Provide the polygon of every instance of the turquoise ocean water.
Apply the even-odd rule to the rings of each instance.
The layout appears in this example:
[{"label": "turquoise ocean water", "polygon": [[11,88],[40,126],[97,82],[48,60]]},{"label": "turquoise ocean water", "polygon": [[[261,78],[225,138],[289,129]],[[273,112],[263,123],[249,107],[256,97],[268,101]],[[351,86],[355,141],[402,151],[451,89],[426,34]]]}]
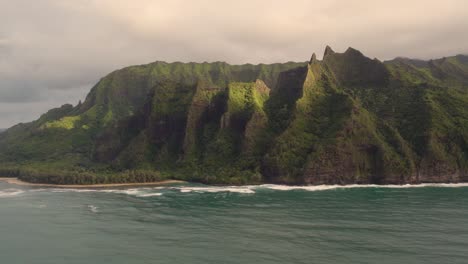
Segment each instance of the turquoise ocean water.
[{"label": "turquoise ocean water", "polygon": [[167,263],[397,263],[451,263],[468,263],[468,185],[459,185],[412,187],[406,186],[374,187],[347,187],[325,186],[296,188],[272,185],[237,187],[212,187],[200,185],[175,185],[166,187],[113,189],[61,189],[18,186],[0,182],[0,264],[40,264]]}]

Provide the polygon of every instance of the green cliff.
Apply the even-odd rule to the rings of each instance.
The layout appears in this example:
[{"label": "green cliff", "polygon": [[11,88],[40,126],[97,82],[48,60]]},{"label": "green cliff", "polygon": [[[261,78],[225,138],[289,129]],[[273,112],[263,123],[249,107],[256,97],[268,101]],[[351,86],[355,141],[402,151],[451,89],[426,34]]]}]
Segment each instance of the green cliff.
[{"label": "green cliff", "polygon": [[157,62],[146,65],[128,67],[114,72],[103,78],[92,88],[85,101],[76,106],[66,105],[49,111],[34,122],[17,125],[0,134],[0,173],[6,176],[16,176],[32,182],[69,183],[145,182],[169,178],[223,184],[283,183],[290,184],[341,184],[362,183],[391,184],[430,182],[468,182],[468,57],[461,55],[435,60],[425,61],[400,58],[385,62],[370,59],[351,47],[343,53],[337,53],[327,46],[323,59],[319,62],[314,54],[309,62],[261,65],[231,65],[224,63],[173,63]]}]

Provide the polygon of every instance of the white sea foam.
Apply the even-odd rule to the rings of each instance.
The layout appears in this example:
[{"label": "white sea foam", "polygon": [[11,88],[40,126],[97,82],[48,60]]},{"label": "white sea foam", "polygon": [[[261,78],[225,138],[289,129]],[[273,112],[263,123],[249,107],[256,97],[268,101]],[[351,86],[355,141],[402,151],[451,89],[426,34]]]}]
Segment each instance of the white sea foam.
[{"label": "white sea foam", "polygon": [[39,191],[49,191],[57,193],[75,192],[76,193],[104,193],[123,194],[131,196],[141,197],[160,196],[163,194],[161,193],[153,193],[150,191],[162,189],[160,188],[143,188],[121,189],[73,189],[57,188],[55,189],[42,189]]},{"label": "white sea foam", "polygon": [[275,185],[265,184],[267,185],[260,185],[256,188],[264,188],[273,190],[286,191],[296,190],[315,191],[320,191],[338,189],[366,188],[393,188],[397,189],[410,188],[438,187],[451,188],[468,187],[468,183],[439,184],[437,183],[429,183],[425,184],[416,184],[394,185],[386,185],[364,184],[338,185],[324,185],[302,186]]},{"label": "white sea foam", "polygon": [[151,197],[158,196],[162,196],[162,193],[145,193],[147,194],[142,194],[136,196],[138,197]]},{"label": "white sea foam", "polygon": [[90,211],[94,213],[98,213],[98,207],[93,205],[88,205],[87,207]]},{"label": "white sea foam", "polygon": [[219,186],[201,187],[175,187],[183,193],[192,192],[197,192],[201,193],[206,192],[212,193],[219,192],[226,192],[245,193],[250,194],[254,193],[259,190],[265,189],[279,191],[292,191],[296,190],[311,191],[321,191],[341,189],[366,188],[394,188],[396,189],[413,188],[436,187],[451,188],[468,187],[468,183],[439,184],[435,183],[429,183],[425,184],[416,184],[394,185],[386,185],[364,184],[338,185],[322,185],[300,186],[281,185],[269,184],[259,185],[237,186],[217,187]]},{"label": "white sea foam", "polygon": [[2,191],[0,191],[0,198],[14,197],[24,193],[24,191],[19,189],[6,189]]},{"label": "white sea foam", "polygon": [[133,196],[138,195],[142,193],[142,189],[134,188],[130,189],[117,189],[101,190],[97,190],[98,192],[111,193],[122,194],[131,195]]},{"label": "white sea foam", "polygon": [[101,190],[95,189],[80,189],[62,188],[54,188],[50,189],[44,188],[45,189],[40,189],[35,191],[43,191],[48,192],[48,191],[56,193],[77,192],[78,193],[94,192],[98,192]]},{"label": "white sea foam", "polygon": [[308,191],[321,191],[342,189],[363,188],[392,188],[396,189],[433,187],[442,188],[453,188],[468,187],[468,183],[455,183],[451,184],[437,183],[429,183],[425,184],[385,185],[375,185],[371,184],[367,185],[360,185],[356,184],[348,185],[325,185],[303,186],[276,185],[272,184],[237,186],[189,186],[167,187],[148,187],[124,189],[84,189],[78,188],[74,189],[58,188],[46,188],[25,190],[17,189],[6,189],[0,191],[0,198],[16,197],[24,193],[35,192],[41,192],[64,193],[70,192],[81,193],[107,193],[120,194],[138,197],[154,197],[163,195],[162,190],[164,191],[186,193],[218,193],[220,192],[246,194],[252,194],[262,190],[285,191],[293,191],[297,190]]},{"label": "white sea foam", "polygon": [[184,193],[193,192],[202,193],[206,192],[210,193],[223,192],[240,193],[247,194],[252,194],[256,192],[253,190],[254,186],[231,186],[221,187],[213,186],[211,187],[181,187],[175,188],[181,191],[180,192]]},{"label": "white sea foam", "polygon": [[102,190],[102,192],[110,193],[125,194],[130,196],[143,197],[149,197],[160,196],[163,194],[159,192],[153,192],[154,189],[148,188],[133,188],[133,189],[113,190]]}]

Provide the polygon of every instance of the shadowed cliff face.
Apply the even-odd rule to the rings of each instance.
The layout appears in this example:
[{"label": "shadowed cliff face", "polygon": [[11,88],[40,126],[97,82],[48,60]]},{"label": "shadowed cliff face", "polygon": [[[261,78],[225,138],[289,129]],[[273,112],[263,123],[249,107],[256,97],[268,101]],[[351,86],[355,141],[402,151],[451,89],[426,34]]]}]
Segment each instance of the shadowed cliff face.
[{"label": "shadowed cliff face", "polygon": [[241,184],[267,182],[293,184],[318,184],[455,182],[468,181],[468,58],[462,55],[436,60],[424,61],[399,58],[383,63],[375,59],[370,59],[351,47],[343,53],[337,53],[327,46],[322,62],[314,54],[308,63],[233,66],[225,63],[170,63],[158,62],[146,65],[129,67],[114,72],[99,81],[83,103],[76,106],[66,105],[48,112],[35,122],[17,125],[0,135],[0,162],[4,168],[87,172],[139,170],[159,171],[167,177],[213,183]]}]

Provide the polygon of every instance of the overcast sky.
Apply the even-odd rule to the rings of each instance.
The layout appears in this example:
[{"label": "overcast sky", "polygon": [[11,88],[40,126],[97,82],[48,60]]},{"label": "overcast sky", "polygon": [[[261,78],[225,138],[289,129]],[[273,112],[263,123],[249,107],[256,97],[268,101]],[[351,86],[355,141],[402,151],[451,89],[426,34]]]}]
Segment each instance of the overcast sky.
[{"label": "overcast sky", "polygon": [[36,119],[43,112],[66,103],[76,104],[102,76],[115,69],[134,64],[143,64],[157,60],[190,62],[225,61],[230,63],[304,61],[308,60],[314,51],[321,55],[326,45],[330,45],[337,51],[343,51],[349,46],[355,47],[368,56],[383,60],[401,56],[421,58],[435,58],[468,52],[468,5],[466,0],[308,0],[238,0],[234,1],[216,0],[0,0],[0,128]]}]

